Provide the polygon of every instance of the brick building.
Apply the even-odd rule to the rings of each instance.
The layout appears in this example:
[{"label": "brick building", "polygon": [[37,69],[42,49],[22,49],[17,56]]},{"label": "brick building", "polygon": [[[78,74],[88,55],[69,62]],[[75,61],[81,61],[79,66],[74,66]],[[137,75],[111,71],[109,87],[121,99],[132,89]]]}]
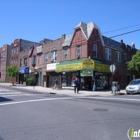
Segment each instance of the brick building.
[{"label": "brick building", "polygon": [[20,39],[16,39],[12,42],[14,43],[11,43],[11,52],[10,61],[11,59],[10,63],[11,65],[13,64],[18,66],[19,68],[19,76],[16,77],[15,82],[17,83],[21,83],[22,85],[25,80],[25,76],[29,74],[29,69],[28,65],[30,64],[28,64],[29,50],[30,48],[36,45],[39,45],[39,43],[31,41]]},{"label": "brick building", "polygon": [[66,86],[71,86],[73,79],[77,76],[79,77],[80,85],[80,90],[92,90],[94,84],[96,85],[96,89],[98,90],[110,88],[111,84],[112,73],[110,71],[110,65],[113,64],[115,65],[116,69],[113,76],[113,80],[121,82],[121,86],[126,86],[132,78],[132,74],[127,69],[126,62],[131,60],[132,55],[136,53],[135,45],[130,46],[125,44],[122,40],[119,42],[101,35],[100,29],[95,23],[91,22],[87,24],[82,22],[81,22],[73,29],[73,33],[70,35],[63,35],[59,38],[54,40],[46,39],[43,40],[38,43],[21,39],[16,39],[11,45],[11,64],[16,64],[19,68],[19,75],[16,80],[19,83],[23,84],[25,82],[25,78],[30,75],[34,75],[36,80],[36,85],[41,86],[48,87],[52,87],[56,78],[57,78],[59,87]]},{"label": "brick building", "polygon": [[4,44],[6,45],[2,45],[4,46],[0,48],[0,81],[6,82],[10,81],[9,80],[6,74],[6,70],[7,66],[10,66],[10,58],[9,60],[10,56],[11,46],[7,44]]},{"label": "brick building", "polygon": [[[121,86],[126,86],[126,85],[132,78],[130,71],[127,70],[126,62],[131,60],[132,55],[136,54],[136,50],[134,46],[132,47],[124,44],[108,38],[104,36],[102,36],[99,28],[96,24],[92,22],[87,24],[80,22],[74,29],[73,34],[66,37],[63,44],[62,43],[62,48],[67,50],[67,61],[66,59],[62,60],[68,62],[63,62],[59,59],[59,64],[56,65],[56,72],[57,72],[62,76],[61,81],[62,81],[62,85],[69,86],[70,86],[73,78],[77,76],[79,77],[80,85],[80,89],[87,90],[92,90],[93,84],[94,83],[96,84],[96,88],[97,90],[110,88],[111,84],[112,73],[110,71],[110,65],[113,64],[117,67],[113,76],[113,80],[117,81],[121,83]],[[86,67],[84,67],[85,62],[87,63]],[[92,64],[89,67],[88,63]]]}]

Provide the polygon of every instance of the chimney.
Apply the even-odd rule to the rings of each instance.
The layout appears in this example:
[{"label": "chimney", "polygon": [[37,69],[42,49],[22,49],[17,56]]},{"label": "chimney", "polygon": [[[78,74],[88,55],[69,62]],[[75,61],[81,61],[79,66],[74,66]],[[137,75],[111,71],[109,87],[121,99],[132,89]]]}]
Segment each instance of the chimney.
[{"label": "chimney", "polygon": [[123,40],[121,38],[120,43],[123,44]]},{"label": "chimney", "polygon": [[132,42],[132,48],[135,48],[135,44],[136,43]]},{"label": "chimney", "polygon": [[67,34],[63,34],[62,37],[63,38],[65,39],[66,35]]}]

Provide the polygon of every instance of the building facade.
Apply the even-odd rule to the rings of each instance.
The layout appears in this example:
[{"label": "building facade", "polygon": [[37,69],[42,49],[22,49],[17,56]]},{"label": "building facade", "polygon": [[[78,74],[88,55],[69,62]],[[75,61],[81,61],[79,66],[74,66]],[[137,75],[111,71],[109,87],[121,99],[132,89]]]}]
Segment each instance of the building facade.
[{"label": "building facade", "polygon": [[24,84],[22,83],[25,82],[25,78],[29,73],[29,68],[28,66],[29,60],[28,60],[30,48],[34,47],[35,46],[39,45],[39,43],[35,42],[22,39],[16,39],[12,42],[14,43],[11,43],[11,49],[10,64],[17,65],[19,69],[19,75],[15,78],[15,82],[20,84]]},{"label": "building facade", "polygon": [[[80,86],[80,90],[93,90],[93,86],[96,86],[96,90],[100,90],[109,89],[112,84],[112,76],[114,81],[120,82],[122,87],[126,86],[132,79],[132,75],[130,71],[127,70],[126,62],[130,61],[133,55],[136,53],[135,45],[133,42],[132,46],[125,44],[122,39],[119,43],[112,39],[106,37],[101,35],[100,29],[95,23],[91,22],[87,24],[82,22],[81,22],[73,29],[73,33],[71,35],[67,35],[63,34],[60,38],[54,40],[48,39],[44,39],[38,43],[39,42],[34,42],[21,39],[15,39],[11,46],[11,53],[10,60],[10,64],[16,64],[19,68],[19,76],[14,80],[18,83],[23,84],[28,76],[34,76],[36,85],[40,86],[49,87],[53,87],[57,78],[59,88],[62,88],[64,86],[72,86],[74,80],[76,76],[79,78]],[[115,69],[114,73],[111,73],[110,68],[111,64],[115,65]],[[4,68],[3,70],[1,66],[1,73],[4,73]],[[2,53],[2,47],[1,50]]]},{"label": "building facade", "polygon": [[0,81],[4,82],[8,82],[10,80],[7,76],[6,71],[7,66],[10,66],[10,58],[9,60],[10,56],[11,46],[7,44],[4,44],[6,45],[2,45],[4,46],[0,48]]}]

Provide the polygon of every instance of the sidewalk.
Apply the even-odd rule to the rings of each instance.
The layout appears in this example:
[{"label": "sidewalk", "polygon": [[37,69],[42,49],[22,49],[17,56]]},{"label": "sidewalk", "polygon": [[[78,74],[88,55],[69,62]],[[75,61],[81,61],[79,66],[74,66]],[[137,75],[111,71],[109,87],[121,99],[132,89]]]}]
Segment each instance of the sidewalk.
[{"label": "sidewalk", "polygon": [[[55,89],[53,90],[52,88],[48,88],[39,86],[32,87],[34,86],[27,86],[18,84],[15,86],[12,87],[15,88],[19,88],[26,89],[30,91],[30,90],[35,91],[51,94],[65,95],[70,96],[80,97],[91,96],[95,97],[104,96],[114,96],[114,94],[111,94],[111,91],[84,91],[80,90],[78,95],[77,92],[75,95],[74,90],[74,88],[72,87],[64,87],[61,89]],[[0,83],[0,85],[7,86],[12,86],[12,84],[10,83]],[[120,90],[120,94],[122,95],[126,94],[125,90]]]}]

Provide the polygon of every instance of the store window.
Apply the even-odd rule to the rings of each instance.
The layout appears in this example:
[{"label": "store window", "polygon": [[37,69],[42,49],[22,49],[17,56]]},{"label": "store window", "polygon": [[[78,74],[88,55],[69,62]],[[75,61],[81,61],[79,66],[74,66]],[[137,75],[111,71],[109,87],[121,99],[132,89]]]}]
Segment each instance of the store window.
[{"label": "store window", "polygon": [[96,89],[98,90],[107,89],[109,85],[108,84],[108,76],[106,74],[102,73],[98,73],[98,75],[96,77]]}]

